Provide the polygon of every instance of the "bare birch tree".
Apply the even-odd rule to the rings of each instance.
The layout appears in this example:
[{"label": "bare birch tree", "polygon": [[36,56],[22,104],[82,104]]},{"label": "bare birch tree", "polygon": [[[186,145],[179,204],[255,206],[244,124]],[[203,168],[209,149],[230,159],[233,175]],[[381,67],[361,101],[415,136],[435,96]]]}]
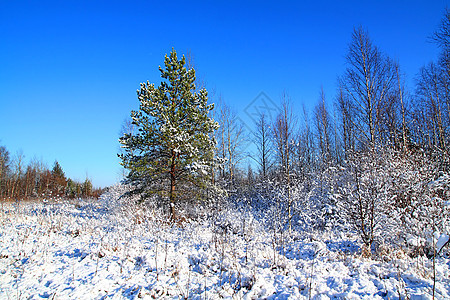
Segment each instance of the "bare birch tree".
[{"label": "bare birch tree", "polygon": [[340,80],[341,85],[351,104],[348,108],[350,109],[354,119],[354,125],[358,132],[357,138],[361,146],[369,146],[373,148],[378,137],[379,131],[381,108],[387,96],[394,86],[395,72],[391,60],[382,53],[372,42],[367,32],[363,28],[359,27],[354,29],[347,56],[346,57],[348,66],[344,76]]},{"label": "bare birch tree", "polygon": [[292,156],[294,152],[296,120],[291,107],[289,96],[285,93],[282,94],[281,111],[276,118],[272,128],[274,142],[276,151],[276,157],[279,170],[279,180],[287,187],[287,203],[288,215],[289,229],[291,232],[292,226],[291,222],[292,218],[292,210],[293,200],[290,192],[291,178]]},{"label": "bare birch tree", "polygon": [[332,129],[331,118],[325,103],[325,94],[322,87],[320,94],[320,98],[314,109],[314,118],[317,135],[318,144],[320,153],[320,158],[323,163],[329,163],[332,159],[332,152],[331,154],[332,146]]},{"label": "bare birch tree", "polygon": [[218,157],[224,161],[224,165],[220,173],[223,180],[229,180],[229,184],[233,184],[235,179],[238,165],[245,157],[243,148],[247,139],[245,135],[245,130],[244,125],[238,120],[237,115],[233,110],[220,99],[216,109],[217,114],[216,117],[220,126],[216,133],[218,144]]},{"label": "bare birch tree", "polygon": [[273,166],[273,156],[271,138],[271,128],[269,121],[264,113],[261,113],[256,123],[255,131],[253,134],[254,143],[256,147],[256,156],[252,158],[255,160],[259,167],[259,171],[260,175],[263,180],[267,179],[269,169]]}]

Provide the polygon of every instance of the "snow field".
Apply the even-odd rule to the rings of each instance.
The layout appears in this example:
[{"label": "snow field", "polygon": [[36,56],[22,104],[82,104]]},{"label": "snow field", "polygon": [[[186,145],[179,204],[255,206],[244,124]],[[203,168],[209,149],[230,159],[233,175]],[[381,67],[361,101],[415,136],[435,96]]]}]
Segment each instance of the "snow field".
[{"label": "snow field", "polygon": [[[355,236],[327,233],[309,234],[296,232],[290,233],[273,231],[250,215],[226,208],[217,215],[191,219],[180,226],[171,226],[159,217],[156,210],[105,198],[98,201],[86,201],[51,203],[3,203],[0,215],[0,299],[7,299],[184,299],[396,299],[408,297],[412,299],[431,299],[433,283],[432,260],[425,257],[410,258],[398,250],[376,259],[369,259],[363,255]],[[436,260],[436,299],[450,299],[450,260],[439,256]]]}]

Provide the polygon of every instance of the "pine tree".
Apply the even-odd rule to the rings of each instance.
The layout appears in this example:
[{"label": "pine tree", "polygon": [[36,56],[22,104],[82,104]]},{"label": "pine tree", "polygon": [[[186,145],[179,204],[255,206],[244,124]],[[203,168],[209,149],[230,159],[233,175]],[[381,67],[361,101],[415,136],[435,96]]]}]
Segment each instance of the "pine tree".
[{"label": "pine tree", "polygon": [[51,190],[53,195],[56,196],[61,196],[64,194],[67,183],[67,181],[63,170],[58,161],[55,161],[53,168],[51,172]]},{"label": "pine tree", "polygon": [[207,104],[208,97],[205,88],[195,92],[195,72],[193,68],[187,70],[185,66],[185,57],[178,61],[176,52],[173,48],[170,55],[165,57],[165,68],[159,68],[163,80],[158,88],[149,83],[141,83],[140,90],[137,91],[140,107],[139,111],[131,111],[132,123],[139,129],[134,133],[125,133],[119,140],[125,151],[119,155],[122,166],[129,171],[125,182],[130,183],[134,188],[132,193],[138,193],[144,198],[156,194],[170,200],[170,211],[172,218],[175,218],[175,204],[180,198],[181,194],[202,197],[212,181],[212,167],[214,163],[214,152],[216,143],[211,134],[218,128],[218,124],[207,115],[213,108],[212,104]]},{"label": "pine tree", "polygon": [[82,195],[86,198],[91,197],[92,195],[93,186],[91,180],[88,178],[86,178],[82,185],[81,190],[82,188]]}]

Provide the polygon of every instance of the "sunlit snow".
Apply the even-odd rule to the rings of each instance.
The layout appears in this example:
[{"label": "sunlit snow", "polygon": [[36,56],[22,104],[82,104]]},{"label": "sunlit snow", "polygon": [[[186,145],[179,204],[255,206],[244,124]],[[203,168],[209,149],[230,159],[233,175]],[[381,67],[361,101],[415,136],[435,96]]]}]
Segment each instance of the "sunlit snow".
[{"label": "sunlit snow", "polygon": [[[411,258],[400,251],[394,251],[378,258],[369,258],[363,254],[356,235],[337,235],[332,232],[316,234],[295,232],[278,235],[267,229],[264,220],[254,218],[250,213],[223,206],[213,212],[198,207],[196,216],[173,226],[160,217],[160,211],[154,206],[140,207],[125,200],[117,200],[121,188],[117,187],[98,200],[80,200],[43,203],[29,202],[2,204],[0,216],[0,299],[152,299],[156,298],[171,299],[330,299],[431,299],[433,284],[433,260],[424,256]],[[436,298],[450,299],[450,259],[438,255],[436,259]]]}]

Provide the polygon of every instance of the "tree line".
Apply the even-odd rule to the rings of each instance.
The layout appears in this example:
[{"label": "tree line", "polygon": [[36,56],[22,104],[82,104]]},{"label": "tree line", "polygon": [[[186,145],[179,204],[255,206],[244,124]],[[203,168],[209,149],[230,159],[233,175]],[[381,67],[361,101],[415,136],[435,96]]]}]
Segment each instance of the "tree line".
[{"label": "tree line", "polygon": [[[338,90],[334,100],[329,104],[322,88],[311,117],[304,107],[299,113],[293,107],[293,101],[287,93],[283,93],[278,109],[279,113],[273,121],[267,113],[261,112],[251,133],[245,134],[245,128],[230,107],[222,103],[215,112],[215,116],[220,125],[216,135],[218,142],[218,156],[228,161],[219,175],[231,181],[239,171],[244,178],[246,169],[241,166],[249,156],[256,162],[258,176],[266,178],[269,174],[285,179],[294,169],[297,176],[304,177],[314,169],[322,170],[325,166],[341,164],[346,161],[355,153],[371,151],[381,147],[389,147],[405,154],[422,151],[442,157],[448,154],[450,127],[450,60],[448,36],[450,24],[448,11],[439,30],[431,37],[442,50],[438,61],[430,63],[422,68],[416,78],[417,86],[412,93],[406,89],[400,65],[379,49],[370,38],[369,33],[361,27],[355,28],[347,52],[345,73],[338,77]],[[253,153],[247,154],[248,140],[257,148]],[[241,169],[236,168],[240,161]],[[242,142],[245,135],[247,142]]]},{"label": "tree line", "polygon": [[[337,93],[330,106],[322,89],[311,116],[304,107],[298,112],[293,106],[293,101],[287,93],[282,94],[277,115],[272,119],[268,113],[261,112],[252,132],[248,132],[234,110],[222,101],[211,104],[206,90],[196,78],[192,62],[183,57],[179,59],[175,50],[165,57],[164,67],[160,67],[162,81],[159,87],[147,82],[137,91],[140,109],[131,113],[131,119],[119,140],[123,149],[119,156],[127,174],[125,181],[130,187],[129,195],[138,194],[142,200],[152,198],[167,208],[172,218],[176,218],[176,207],[194,207],[198,201],[212,201],[219,196],[253,210],[277,212],[279,230],[292,230],[293,226],[318,229],[340,226],[358,231],[364,244],[370,248],[374,242],[383,243],[401,236],[406,244],[408,234],[412,234],[422,240],[429,241],[435,232],[444,230],[448,213],[448,198],[450,194],[450,160],[448,155],[450,139],[450,14],[447,9],[438,29],[430,38],[441,49],[439,59],[423,67],[418,74],[414,91],[407,91],[400,65],[376,46],[365,29],[357,26],[352,33],[346,57],[346,71],[339,76]],[[254,151],[249,152],[248,144],[253,144]]]},{"label": "tree line", "polygon": [[[218,156],[226,162],[218,175],[229,193],[235,191],[237,200],[245,191],[251,203],[262,198],[284,212],[284,226],[290,230],[295,223],[311,220],[310,226],[335,226],[344,222],[359,232],[363,242],[370,248],[374,242],[391,238],[394,231],[405,237],[409,232],[431,241],[433,232],[444,232],[449,212],[448,203],[450,192],[450,160],[449,155],[450,125],[450,13],[447,9],[438,29],[429,39],[441,49],[439,59],[421,68],[416,78],[416,88],[408,92],[400,65],[375,45],[367,31],[360,27],[354,28],[346,57],[346,70],[338,79],[338,89],[334,101],[328,102],[322,88],[311,116],[305,108],[298,113],[287,93],[282,93],[277,116],[271,120],[268,113],[261,112],[251,133],[246,134],[236,114],[229,114],[230,108],[223,103],[216,112],[220,126],[216,134],[218,142]],[[237,136],[245,136],[257,149],[248,155],[243,139]],[[245,159],[250,156],[254,163],[245,168]],[[257,167],[254,173],[252,165]]]},{"label": "tree line", "polygon": [[26,166],[24,156],[20,151],[13,158],[5,146],[0,146],[0,200],[48,199],[69,198],[89,198],[91,197],[98,198],[102,192],[102,188],[94,188],[90,179],[86,178],[84,182],[79,182],[66,177],[64,172],[58,161],[55,161],[51,170],[41,161],[33,160]]}]

